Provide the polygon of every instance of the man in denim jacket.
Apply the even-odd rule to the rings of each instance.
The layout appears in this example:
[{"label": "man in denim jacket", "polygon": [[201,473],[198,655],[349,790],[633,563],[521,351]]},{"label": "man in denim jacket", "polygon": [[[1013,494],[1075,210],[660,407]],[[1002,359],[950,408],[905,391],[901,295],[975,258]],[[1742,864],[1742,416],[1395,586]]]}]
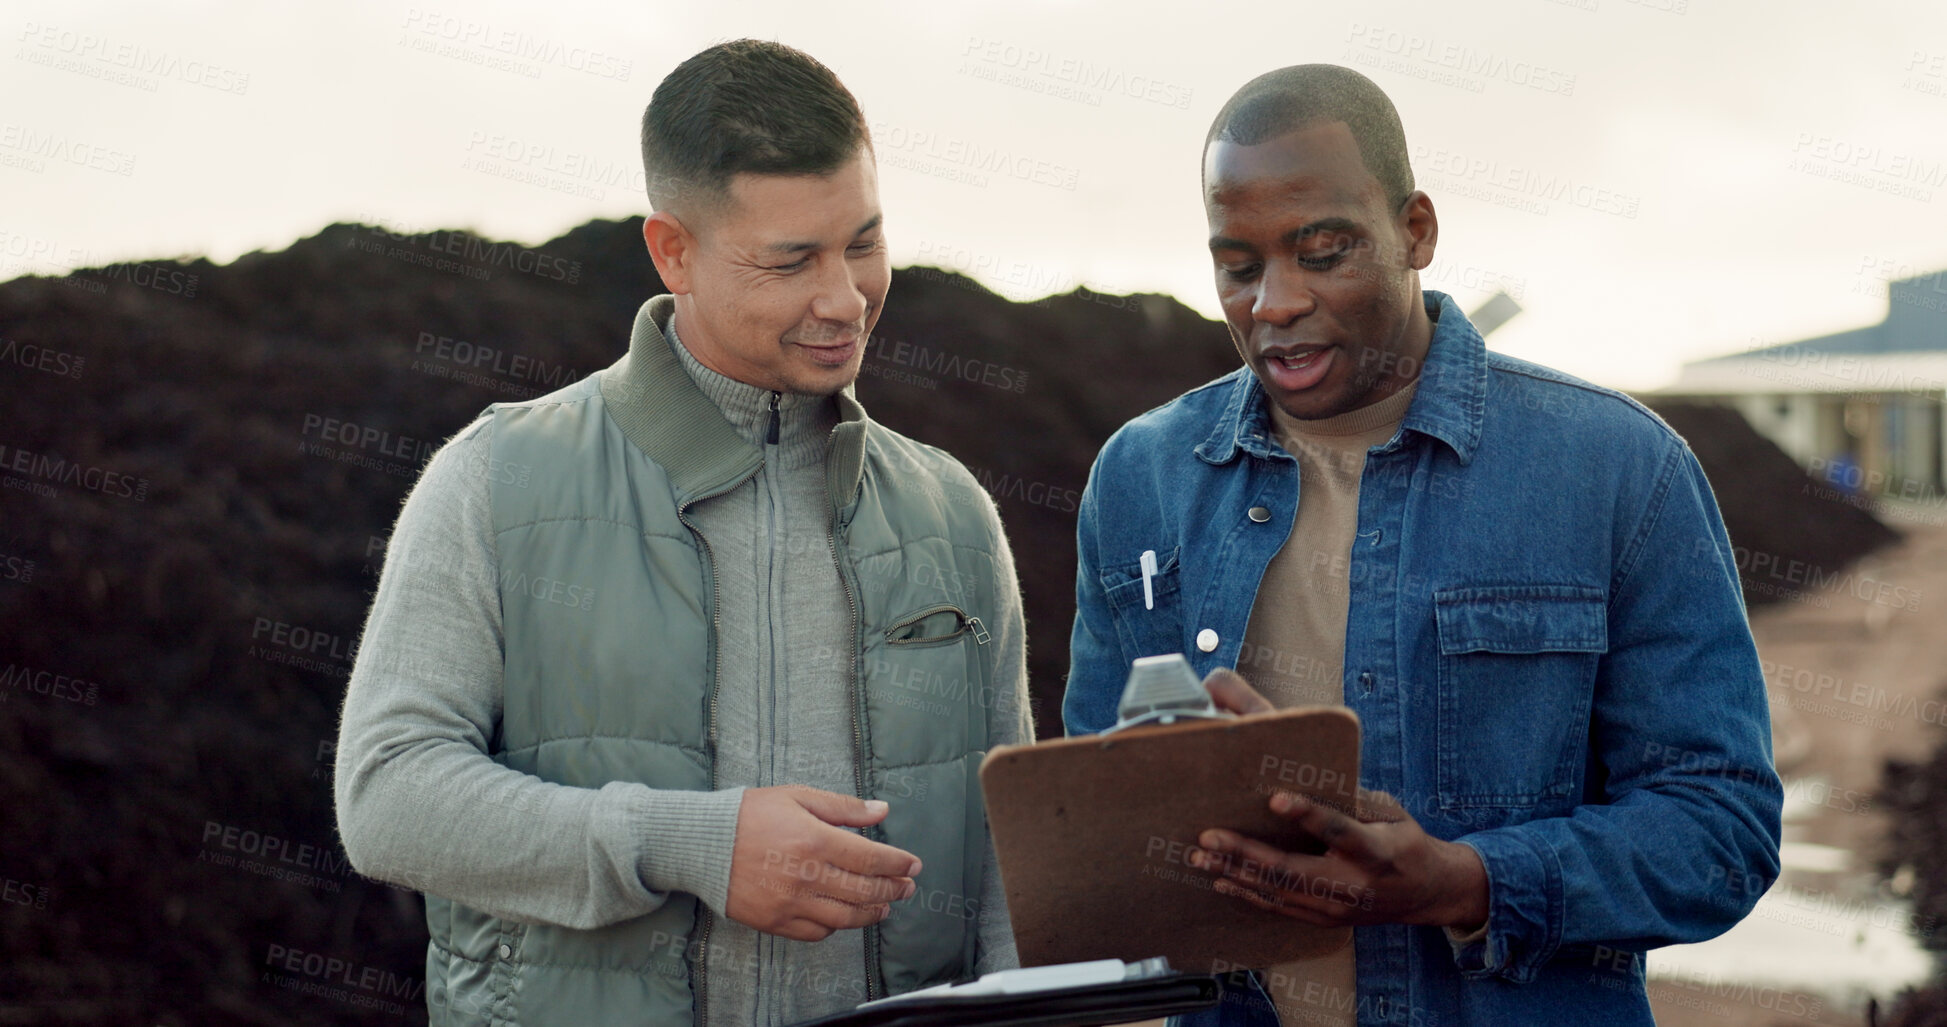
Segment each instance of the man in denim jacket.
[{"label": "man in denim jacket", "polygon": [[1108,728],[1131,660],[1181,650],[1232,710],[1343,702],[1362,721],[1362,787],[1374,793],[1357,817],[1278,795],[1272,805],[1330,845],[1319,857],[1283,852],[1210,824],[1190,860],[1216,878],[1212,900],[1272,908],[1300,924],[1354,925],[1354,943],[1335,956],[1263,971],[1202,1022],[1357,1022],[1363,1024],[1651,1023],[1640,954],[1653,947],[1712,938],[1742,918],[1777,872],[1781,787],[1771,763],[1768,706],[1727,537],[1707,481],[1683,439],[1625,395],[1492,352],[1449,296],[1419,288],[1438,236],[1432,200],[1414,189],[1398,114],[1374,83],[1346,69],[1314,64],[1272,72],[1246,85],[1217,116],[1204,151],[1204,192],[1218,292],[1244,367],[1133,420],[1103,446],[1079,509],[1078,606],[1064,716],[1071,735]]}]

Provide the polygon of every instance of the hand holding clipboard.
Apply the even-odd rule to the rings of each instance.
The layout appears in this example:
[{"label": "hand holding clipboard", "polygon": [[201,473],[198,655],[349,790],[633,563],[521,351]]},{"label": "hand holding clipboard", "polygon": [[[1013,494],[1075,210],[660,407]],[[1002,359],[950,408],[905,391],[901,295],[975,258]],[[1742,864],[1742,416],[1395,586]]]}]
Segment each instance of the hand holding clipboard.
[{"label": "hand holding clipboard", "polygon": [[[998,747],[981,765],[982,787],[1022,964],[1028,966],[1103,958],[1139,959],[1160,955],[1186,971],[1266,966],[1333,950],[1349,942],[1350,928],[1311,926],[1215,892],[1216,874],[1188,863],[1205,828],[1224,827],[1286,851],[1322,853],[1323,845],[1267,805],[1272,794],[1286,791],[1350,813],[1357,807],[1359,728],[1356,716],[1342,707],[1260,712],[1241,716],[1219,716],[1192,672],[1195,699],[1176,689],[1176,707],[1162,690],[1125,693],[1122,730],[1031,745]],[[1224,704],[1251,709],[1254,691],[1218,678]]]}]

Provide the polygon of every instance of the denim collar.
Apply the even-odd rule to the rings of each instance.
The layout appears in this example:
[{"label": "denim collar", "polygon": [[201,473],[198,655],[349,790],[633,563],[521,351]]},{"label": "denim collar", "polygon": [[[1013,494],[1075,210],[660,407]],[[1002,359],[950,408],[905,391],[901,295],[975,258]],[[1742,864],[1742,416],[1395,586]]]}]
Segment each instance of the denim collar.
[{"label": "denim collar", "polygon": [[[1426,289],[1422,295],[1429,317],[1435,320],[1427,356],[1420,372],[1420,384],[1402,423],[1402,430],[1379,451],[1388,452],[1404,444],[1408,429],[1446,442],[1463,466],[1470,463],[1479,444],[1486,387],[1486,353],[1484,340],[1449,294]],[[1230,396],[1211,433],[1195,450],[1197,457],[1217,466],[1231,461],[1240,449],[1262,459],[1277,459],[1284,456],[1274,443],[1264,392],[1255,375],[1246,367],[1235,373]]]}]

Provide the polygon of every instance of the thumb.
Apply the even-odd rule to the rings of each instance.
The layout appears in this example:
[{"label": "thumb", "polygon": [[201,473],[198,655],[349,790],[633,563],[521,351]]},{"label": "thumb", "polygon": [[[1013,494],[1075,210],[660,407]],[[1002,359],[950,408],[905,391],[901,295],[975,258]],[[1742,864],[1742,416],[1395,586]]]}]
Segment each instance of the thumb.
[{"label": "thumb", "polygon": [[1243,676],[1229,668],[1215,668],[1205,677],[1203,684],[1218,708],[1242,715],[1273,712],[1276,708],[1249,684]]},{"label": "thumb", "polygon": [[889,806],[881,800],[862,800],[856,797],[814,789],[802,789],[794,792],[793,797],[803,808],[826,823],[842,827],[865,827],[879,823],[888,814]]}]

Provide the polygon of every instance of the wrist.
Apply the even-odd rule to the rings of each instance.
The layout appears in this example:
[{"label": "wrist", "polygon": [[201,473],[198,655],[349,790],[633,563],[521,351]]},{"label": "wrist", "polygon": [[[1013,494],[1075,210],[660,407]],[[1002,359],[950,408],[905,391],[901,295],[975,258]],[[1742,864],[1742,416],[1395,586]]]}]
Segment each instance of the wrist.
[{"label": "wrist", "polygon": [[1435,921],[1438,925],[1463,935],[1475,932],[1484,927],[1490,913],[1488,879],[1485,867],[1479,855],[1471,846],[1443,841],[1442,845],[1449,868],[1446,878],[1448,886],[1444,891],[1444,899]]},{"label": "wrist", "polygon": [[696,895],[707,907],[720,912],[727,906],[732,864],[746,789],[734,788],[709,791],[663,790],[642,788],[635,806],[640,850],[636,872],[645,887],[655,892],[685,892]]}]

